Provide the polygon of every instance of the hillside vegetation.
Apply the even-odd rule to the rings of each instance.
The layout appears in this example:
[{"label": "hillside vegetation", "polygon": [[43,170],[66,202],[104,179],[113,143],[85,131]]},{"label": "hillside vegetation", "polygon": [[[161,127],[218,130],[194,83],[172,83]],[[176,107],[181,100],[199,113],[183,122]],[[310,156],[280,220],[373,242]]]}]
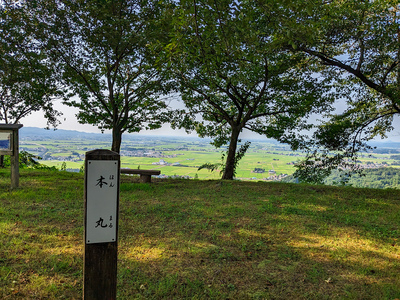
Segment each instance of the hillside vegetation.
[{"label": "hillside vegetation", "polygon": [[[330,175],[324,180],[324,184],[331,185],[336,185],[340,186],[344,185],[362,188],[366,188],[383,189],[387,188],[398,189],[400,188],[400,169],[391,167],[384,167],[386,168],[369,169],[365,169],[361,174],[353,173],[350,176],[344,172],[337,170],[332,171],[332,174]],[[283,179],[284,182],[298,183],[298,179],[291,175]]]},{"label": "hillside vegetation", "polygon": [[[121,178],[118,283],[118,299],[400,299],[400,213],[400,191],[391,189],[380,190],[345,187],[299,185],[289,183],[156,179],[152,184],[142,184],[134,177],[125,176]],[[0,169],[0,299],[78,299],[82,297],[83,239],[83,204],[84,182],[82,174],[69,172],[21,169],[20,188],[10,191],[10,170]]]},{"label": "hillside vegetation", "polygon": [[[394,188],[398,189],[400,186],[400,169],[396,168],[389,167],[385,168],[382,168],[366,170],[363,171],[362,176],[355,174],[348,178],[348,183],[346,184],[356,187],[381,188]],[[325,184],[332,185],[337,184],[341,181],[340,172],[336,170],[325,180]]]}]

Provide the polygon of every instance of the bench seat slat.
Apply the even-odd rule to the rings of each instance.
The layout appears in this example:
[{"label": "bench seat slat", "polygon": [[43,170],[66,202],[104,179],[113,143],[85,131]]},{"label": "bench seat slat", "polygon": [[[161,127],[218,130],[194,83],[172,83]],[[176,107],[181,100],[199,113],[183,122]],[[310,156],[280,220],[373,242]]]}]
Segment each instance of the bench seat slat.
[{"label": "bench seat slat", "polygon": [[150,183],[151,181],[151,175],[160,175],[161,171],[159,170],[150,170],[132,169],[120,169],[120,173],[123,174],[140,174],[140,182],[145,183]]},{"label": "bench seat slat", "polygon": [[160,175],[161,171],[159,170],[151,170],[133,169],[122,169],[119,171],[123,174],[132,174],[155,175]]}]

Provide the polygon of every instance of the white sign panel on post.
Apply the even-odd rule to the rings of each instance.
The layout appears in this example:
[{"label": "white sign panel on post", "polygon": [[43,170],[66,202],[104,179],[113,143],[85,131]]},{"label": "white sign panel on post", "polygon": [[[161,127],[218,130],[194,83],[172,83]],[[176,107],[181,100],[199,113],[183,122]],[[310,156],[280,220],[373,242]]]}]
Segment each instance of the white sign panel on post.
[{"label": "white sign panel on post", "polygon": [[117,239],[116,234],[117,230],[116,225],[118,204],[117,206],[118,190],[118,162],[114,160],[89,160],[87,166],[87,196],[86,219],[86,243],[90,244],[95,243],[113,242]]}]

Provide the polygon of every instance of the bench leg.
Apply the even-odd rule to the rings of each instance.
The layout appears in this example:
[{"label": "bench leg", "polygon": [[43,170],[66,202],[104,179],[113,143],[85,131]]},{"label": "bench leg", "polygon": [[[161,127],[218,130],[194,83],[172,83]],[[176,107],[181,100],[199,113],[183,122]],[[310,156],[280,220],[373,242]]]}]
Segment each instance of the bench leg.
[{"label": "bench leg", "polygon": [[151,181],[151,175],[140,174],[140,182],[143,183],[150,183]]}]

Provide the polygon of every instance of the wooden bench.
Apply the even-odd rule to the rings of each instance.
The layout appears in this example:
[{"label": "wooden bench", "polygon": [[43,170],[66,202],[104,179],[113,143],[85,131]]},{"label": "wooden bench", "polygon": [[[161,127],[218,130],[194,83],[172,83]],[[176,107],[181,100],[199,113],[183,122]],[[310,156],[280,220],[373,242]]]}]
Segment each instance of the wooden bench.
[{"label": "wooden bench", "polygon": [[151,181],[151,176],[154,175],[160,175],[161,171],[159,170],[151,170],[133,169],[123,169],[123,168],[120,170],[121,174],[139,174],[140,176],[140,182],[145,183],[150,183]]}]

